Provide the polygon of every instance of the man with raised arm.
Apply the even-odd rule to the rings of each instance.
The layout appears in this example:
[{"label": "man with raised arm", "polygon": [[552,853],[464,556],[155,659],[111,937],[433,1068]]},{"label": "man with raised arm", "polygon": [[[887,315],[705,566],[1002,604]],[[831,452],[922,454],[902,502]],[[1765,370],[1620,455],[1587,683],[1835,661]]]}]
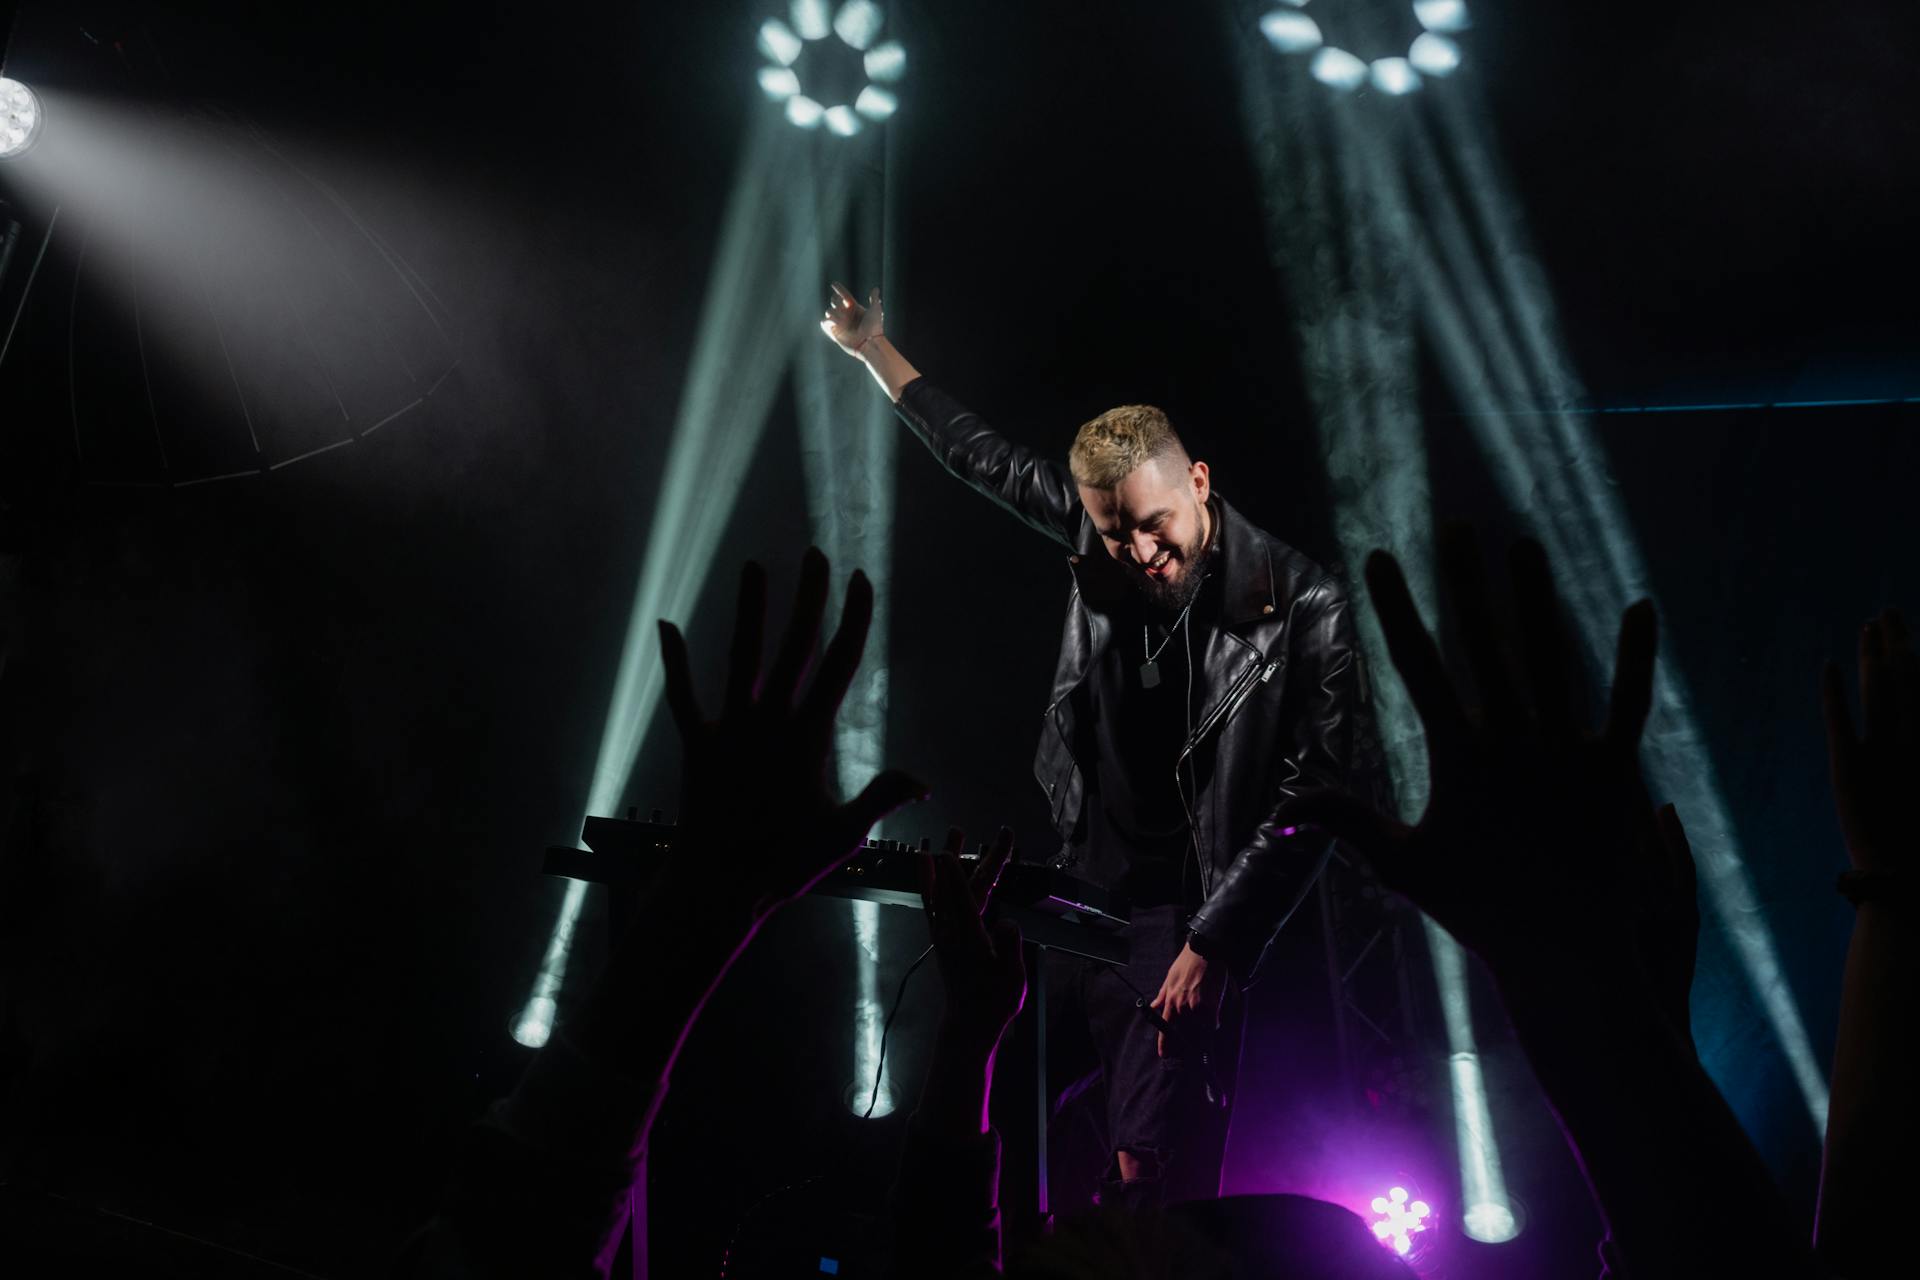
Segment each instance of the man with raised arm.
[{"label": "man with raised arm", "polygon": [[[1145,405],[1119,406],[1082,426],[1064,464],[1007,440],[917,372],[887,338],[877,289],[864,307],[836,283],[822,330],[870,369],[906,423],[948,470],[1065,548],[1075,581],[1035,766],[1063,845],[1053,864],[1125,894],[1133,908],[1128,966],[1051,965],[1051,1007],[1084,1024],[1106,1078],[1109,1163],[1102,1199],[1133,1205],[1217,1195],[1238,1054],[1241,1011],[1226,979],[1249,982],[1278,929],[1305,895],[1328,856],[1325,838],[1291,832],[1287,810],[1301,795],[1346,784],[1356,708],[1355,642],[1344,589],[1308,558],[1250,523],[1213,491],[1207,464],[1192,460],[1162,411]],[[1164,1032],[1136,1006],[1146,999]]]}]

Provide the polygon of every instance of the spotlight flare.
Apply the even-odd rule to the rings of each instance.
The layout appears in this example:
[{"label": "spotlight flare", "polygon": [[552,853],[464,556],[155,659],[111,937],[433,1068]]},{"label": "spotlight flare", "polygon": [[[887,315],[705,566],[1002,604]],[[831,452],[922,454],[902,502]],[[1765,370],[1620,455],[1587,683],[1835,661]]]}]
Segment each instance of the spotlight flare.
[{"label": "spotlight flare", "polygon": [[1463,1225],[1467,1236],[1484,1243],[1495,1244],[1509,1242],[1518,1234],[1514,1215],[1508,1207],[1494,1203],[1481,1203],[1473,1206],[1463,1215]]},{"label": "spotlight flare", "polygon": [[29,149],[37,138],[44,122],[44,113],[36,94],[24,82],[0,76],[0,160],[17,157]]}]

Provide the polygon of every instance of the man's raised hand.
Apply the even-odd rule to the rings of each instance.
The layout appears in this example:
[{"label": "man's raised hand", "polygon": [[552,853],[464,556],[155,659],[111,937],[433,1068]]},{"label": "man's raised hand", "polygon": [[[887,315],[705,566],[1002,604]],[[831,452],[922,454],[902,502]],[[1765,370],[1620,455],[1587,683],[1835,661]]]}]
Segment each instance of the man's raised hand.
[{"label": "man's raised hand", "polygon": [[867,304],[863,307],[842,284],[836,282],[831,285],[833,296],[821,322],[821,329],[848,353],[860,356],[868,342],[884,333],[884,318],[879,289],[871,289]]},{"label": "man's raised hand", "polygon": [[706,720],[694,692],[686,641],[672,622],[659,623],[668,705],[682,741],[681,847],[700,856],[726,858],[726,865],[681,869],[701,877],[717,910],[737,922],[755,926],[777,907],[803,894],[854,850],[874,824],[899,806],[926,796],[924,783],[890,769],[876,776],[857,797],[843,804],[835,801],[828,780],[834,718],[859,666],[872,617],[873,587],[857,570],[848,585],[840,624],[824,652],[816,652],[828,590],[830,568],[822,552],[811,547],[804,557],[790,621],[770,667],[761,672],[766,621],[766,575],[752,562],[742,570],[722,713]]}]

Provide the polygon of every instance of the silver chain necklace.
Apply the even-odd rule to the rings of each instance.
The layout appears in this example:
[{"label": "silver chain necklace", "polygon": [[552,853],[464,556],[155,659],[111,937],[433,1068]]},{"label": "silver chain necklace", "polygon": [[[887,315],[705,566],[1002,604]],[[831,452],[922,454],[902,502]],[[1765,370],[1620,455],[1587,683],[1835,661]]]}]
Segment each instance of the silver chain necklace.
[{"label": "silver chain necklace", "polygon": [[1161,678],[1156,659],[1166,648],[1175,632],[1185,624],[1193,603],[1191,599],[1169,628],[1168,634],[1156,650],[1150,646],[1149,626],[1143,622],[1143,653],[1146,659],[1138,670],[1143,689],[1152,689],[1158,686]]}]

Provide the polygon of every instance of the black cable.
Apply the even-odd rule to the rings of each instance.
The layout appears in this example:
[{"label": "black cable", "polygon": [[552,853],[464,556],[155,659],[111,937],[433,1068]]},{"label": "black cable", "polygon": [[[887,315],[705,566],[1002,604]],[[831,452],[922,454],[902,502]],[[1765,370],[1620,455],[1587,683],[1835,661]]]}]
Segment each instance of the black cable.
[{"label": "black cable", "polygon": [[[827,1175],[823,1171],[768,1192],[749,1207],[736,1223],[727,1245],[723,1250],[720,1274],[723,1278],[729,1274],[733,1254],[748,1223],[769,1203],[792,1192],[798,1191],[821,1181]],[[863,1119],[870,1119],[877,1104],[878,1092],[883,1078],[888,1036],[901,1007],[909,980],[934,949],[931,943],[912,963],[900,980],[892,1007],[884,1022],[878,1062],[876,1066],[873,1090]]]},{"label": "black cable", "polygon": [[892,1026],[901,1008],[908,982],[920,966],[935,950],[930,943],[903,975],[897,988],[893,1004],[884,1022],[872,1092],[868,1107],[861,1118],[870,1119],[877,1104],[878,1095],[883,1078],[888,1038]]}]

